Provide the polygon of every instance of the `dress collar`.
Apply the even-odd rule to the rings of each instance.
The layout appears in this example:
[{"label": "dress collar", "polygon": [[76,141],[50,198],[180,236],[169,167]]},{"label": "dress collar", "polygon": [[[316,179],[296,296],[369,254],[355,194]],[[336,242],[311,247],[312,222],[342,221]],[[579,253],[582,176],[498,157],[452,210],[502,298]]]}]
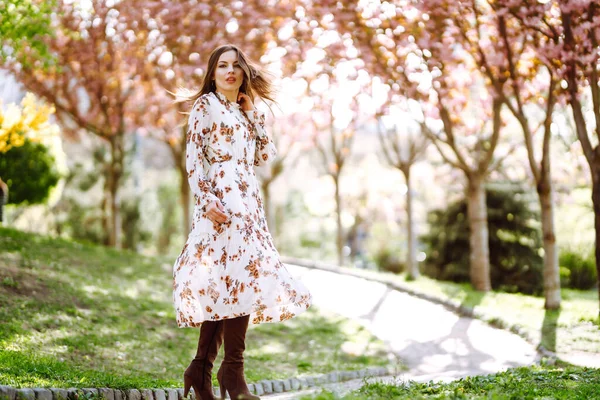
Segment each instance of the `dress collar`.
[{"label": "dress collar", "polygon": [[233,106],[239,108],[240,106],[237,102],[233,102],[228,99],[225,95],[215,90],[213,93],[214,93],[217,98],[223,105],[228,106]]}]

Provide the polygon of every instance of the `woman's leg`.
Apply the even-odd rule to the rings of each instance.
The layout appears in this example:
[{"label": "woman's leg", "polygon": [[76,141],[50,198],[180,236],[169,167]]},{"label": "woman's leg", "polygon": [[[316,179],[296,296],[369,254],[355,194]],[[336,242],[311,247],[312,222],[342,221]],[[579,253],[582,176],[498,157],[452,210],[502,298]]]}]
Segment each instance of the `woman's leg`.
[{"label": "woman's leg", "polygon": [[249,316],[235,318],[224,320],[224,359],[218,372],[217,377],[220,387],[221,397],[225,399],[225,392],[228,392],[231,400],[259,400],[260,398],[251,394],[245,381],[244,374],[244,359],[243,355],[245,348],[245,337],[249,322]]},{"label": "woman's leg", "polygon": [[223,341],[223,321],[206,321],[201,324],[198,346],[196,355],[184,373],[184,397],[187,397],[190,386],[193,386],[196,398],[196,400],[215,400],[212,390],[211,375],[214,362],[217,356],[220,347]]}]

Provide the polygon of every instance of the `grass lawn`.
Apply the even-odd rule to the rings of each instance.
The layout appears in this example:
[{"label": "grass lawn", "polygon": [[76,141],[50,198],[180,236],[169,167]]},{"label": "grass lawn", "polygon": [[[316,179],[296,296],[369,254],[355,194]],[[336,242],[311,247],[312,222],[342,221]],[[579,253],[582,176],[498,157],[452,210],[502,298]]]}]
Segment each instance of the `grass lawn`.
[{"label": "grass lawn", "polygon": [[[182,387],[181,375],[195,353],[198,329],[177,329],[172,302],[172,260],[146,257],[133,253],[30,234],[0,227],[0,384],[21,387],[105,387],[121,388]],[[364,368],[368,366],[388,365],[390,360],[383,344],[356,323],[320,312],[312,307],[308,312],[285,323],[267,324],[251,327],[248,333],[246,357],[246,375],[249,382]],[[217,360],[218,369],[222,354]]]},{"label": "grass lawn", "polygon": [[544,311],[544,298],[520,294],[497,292],[484,293],[473,290],[468,282],[463,284],[435,280],[425,277],[412,281],[407,280],[405,274],[396,274],[366,270],[350,269],[351,273],[369,278],[396,283],[400,286],[450,302],[458,306],[472,308],[484,314],[492,322],[506,323],[510,325],[519,325],[535,343],[541,343],[549,350],[559,353],[579,352],[584,353],[600,353],[600,327],[598,319],[598,294],[596,290],[585,291],[562,289],[562,308],[557,311]]},{"label": "grass lawn", "polygon": [[365,384],[362,388],[342,397],[337,396],[330,392],[324,391],[318,395],[302,397],[303,400],[328,400],[341,399],[350,400],[367,399],[371,400],[380,399],[409,399],[413,400],[424,399],[448,400],[467,399],[489,400],[493,399],[530,400],[536,399],[569,400],[585,400],[600,399],[600,369],[591,369],[575,367],[563,368],[547,368],[535,367],[512,369],[499,374],[484,376],[470,377],[449,383],[426,383],[404,382],[399,381],[393,384],[386,384],[378,382]]}]

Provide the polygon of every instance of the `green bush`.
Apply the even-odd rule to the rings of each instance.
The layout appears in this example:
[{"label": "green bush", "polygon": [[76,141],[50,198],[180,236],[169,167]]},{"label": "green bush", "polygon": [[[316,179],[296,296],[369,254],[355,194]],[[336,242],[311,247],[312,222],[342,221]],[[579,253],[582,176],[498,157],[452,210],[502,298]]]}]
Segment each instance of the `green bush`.
[{"label": "green bush", "polygon": [[[488,190],[487,195],[490,265],[490,271],[492,287],[497,290],[535,294],[541,293],[543,289],[542,271],[544,262],[538,252],[542,245],[540,230],[533,225],[533,221],[539,220],[539,214],[530,209],[523,199],[523,193],[519,191]],[[470,250],[466,200],[462,199],[449,205],[447,209],[431,211],[428,216],[431,231],[421,238],[427,249],[428,260],[423,269],[424,274],[437,279],[464,282],[470,281],[469,256]]]},{"label": "green bush", "polygon": [[561,287],[567,288],[571,288],[570,287],[571,272],[570,269],[563,266],[559,266],[560,283]]},{"label": "green bush", "polygon": [[108,241],[107,232],[103,225],[102,209],[95,205],[89,206],[80,204],[77,198],[69,195],[61,198],[54,210],[59,216],[55,222],[55,229],[59,235],[66,236],[78,240],[98,244],[106,244]]},{"label": "green bush", "polygon": [[[562,250],[559,256],[559,263],[561,270],[561,285],[564,287],[583,290],[587,290],[595,287],[597,283],[597,272],[593,252],[591,252],[586,256],[584,251],[575,251],[570,249]],[[563,269],[569,272],[564,274],[569,276],[563,282],[562,274]]]},{"label": "green bush", "polygon": [[122,221],[122,232],[123,236],[122,241],[122,248],[138,251],[142,245],[149,242],[152,237],[151,233],[144,228],[140,207],[141,197],[131,197],[133,198],[124,199],[121,203],[120,209]]},{"label": "green bush", "polygon": [[402,273],[405,269],[405,265],[400,259],[398,255],[394,253],[388,248],[382,248],[376,253],[374,257],[374,261],[380,270],[386,271],[394,273]]},{"label": "green bush", "polygon": [[160,211],[160,217],[161,221],[160,226],[156,234],[156,248],[160,254],[164,254],[172,250],[172,246],[179,245],[183,245],[173,240],[175,236],[182,233],[187,235],[188,231],[183,232],[181,221],[183,213],[179,201],[180,192],[176,186],[166,185],[162,185],[158,187],[157,195]]},{"label": "green bush", "polygon": [[0,177],[7,183],[9,190],[8,203],[17,205],[25,203],[30,204],[43,203],[48,197],[51,189],[58,183],[60,176],[55,167],[55,159],[46,146],[26,140],[23,146],[19,147],[14,147],[4,154],[0,153]]}]

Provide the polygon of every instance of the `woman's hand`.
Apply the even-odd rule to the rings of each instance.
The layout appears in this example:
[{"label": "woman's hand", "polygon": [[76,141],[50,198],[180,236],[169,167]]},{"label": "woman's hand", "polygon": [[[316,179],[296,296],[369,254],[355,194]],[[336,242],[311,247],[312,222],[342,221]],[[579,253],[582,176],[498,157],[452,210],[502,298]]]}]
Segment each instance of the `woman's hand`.
[{"label": "woman's hand", "polygon": [[249,96],[244,93],[240,92],[238,95],[238,99],[237,101],[240,105],[243,111],[250,111],[255,109],[254,105],[251,100]]},{"label": "woman's hand", "polygon": [[227,222],[229,218],[225,212],[223,205],[220,201],[212,201],[206,208],[206,214],[209,219],[214,223],[223,223]]}]

